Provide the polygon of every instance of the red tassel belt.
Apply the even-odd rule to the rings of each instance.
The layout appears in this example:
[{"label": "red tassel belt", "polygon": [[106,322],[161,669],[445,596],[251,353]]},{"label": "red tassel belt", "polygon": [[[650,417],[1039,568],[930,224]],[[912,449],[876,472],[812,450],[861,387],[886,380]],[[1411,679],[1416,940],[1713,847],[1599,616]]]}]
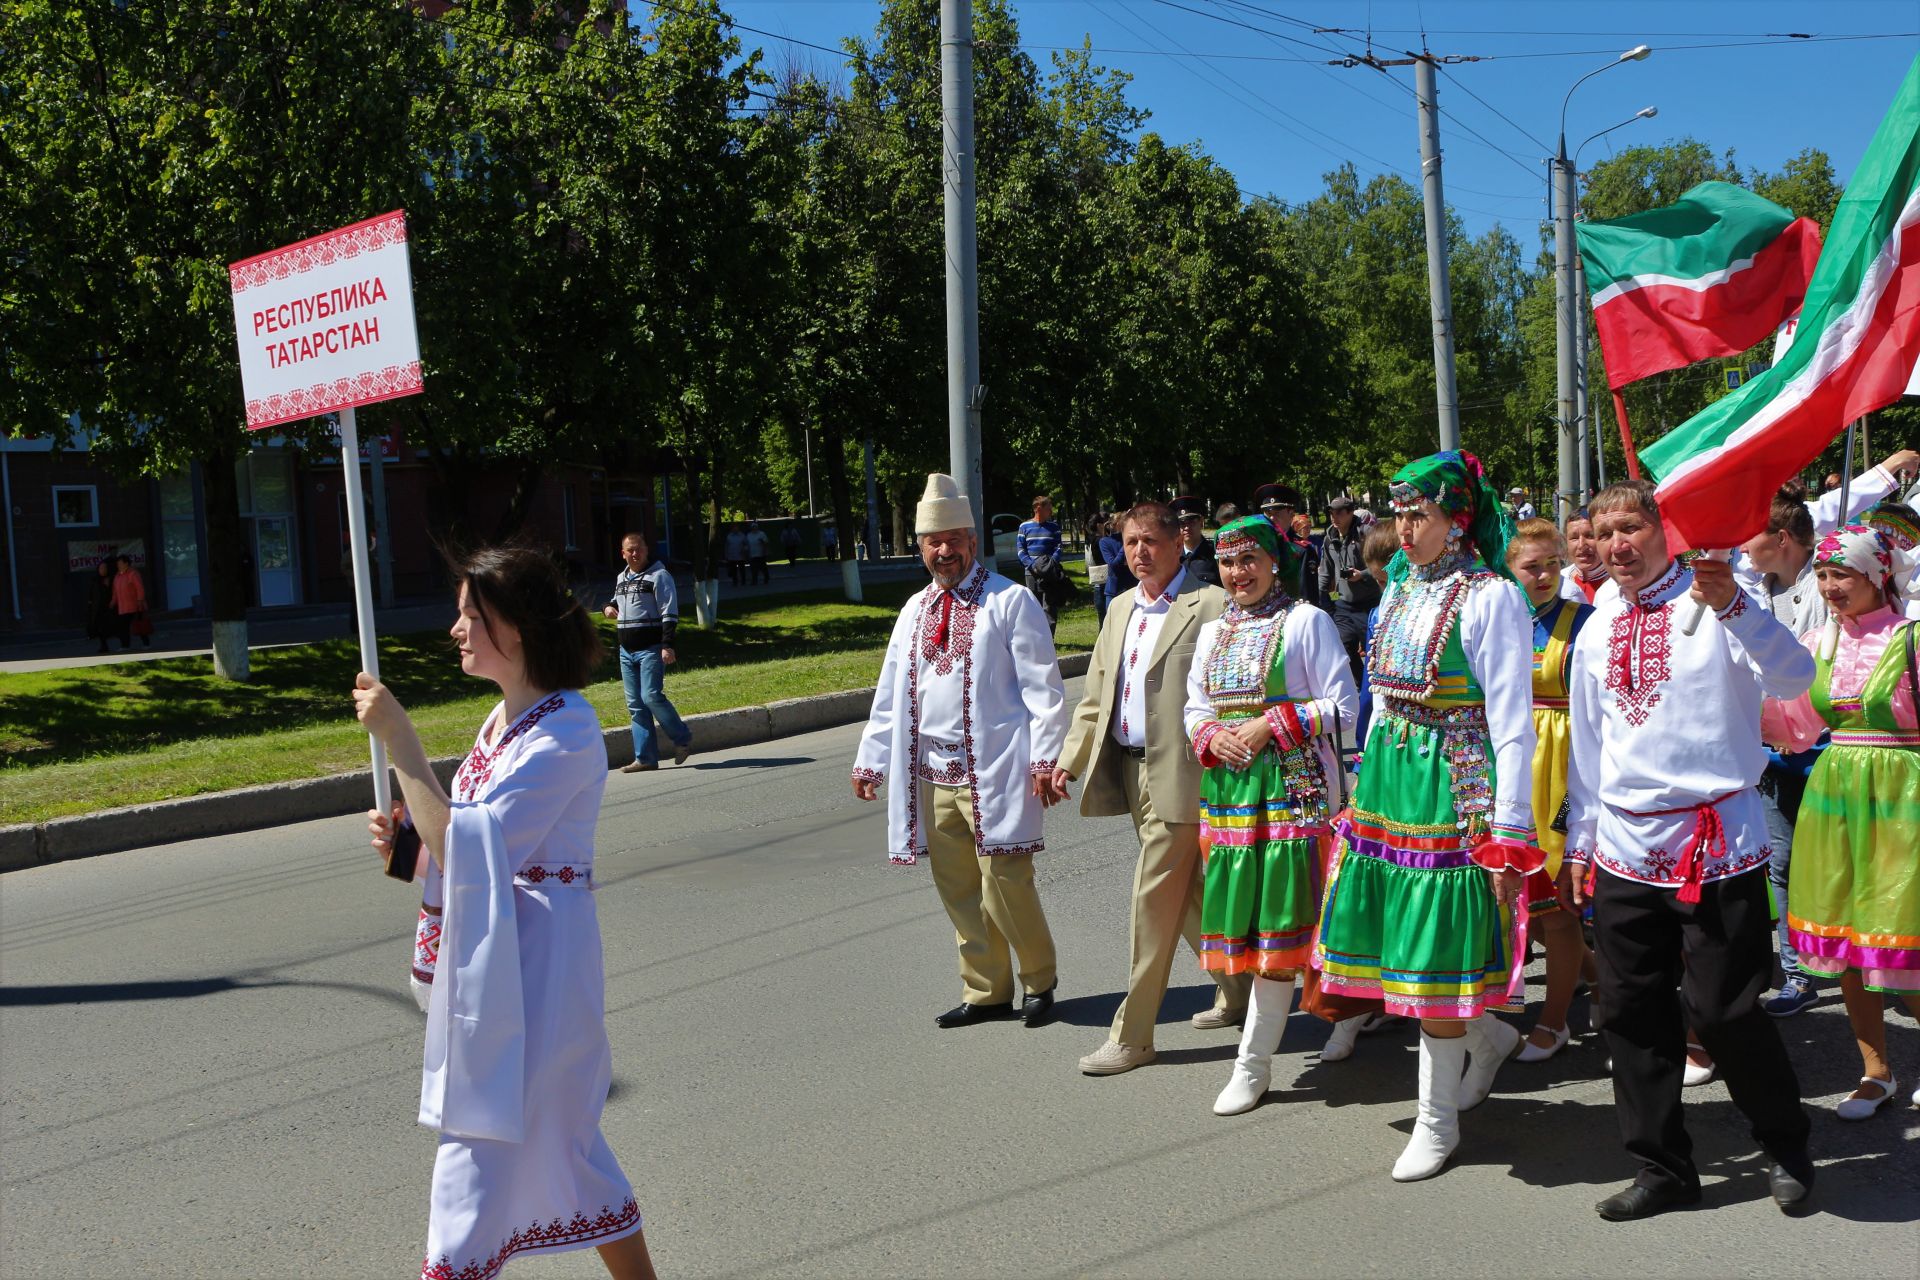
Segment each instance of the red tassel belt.
[{"label": "red tassel belt", "polygon": [[1649,812],[1623,811],[1634,817],[1660,817],[1691,813],[1696,814],[1696,820],[1678,867],[1682,883],[1677,895],[1680,902],[1696,904],[1701,900],[1701,880],[1707,859],[1711,856],[1726,857],[1728,851],[1724,824],[1717,810],[1717,805],[1742,793],[1735,790],[1696,806]]}]

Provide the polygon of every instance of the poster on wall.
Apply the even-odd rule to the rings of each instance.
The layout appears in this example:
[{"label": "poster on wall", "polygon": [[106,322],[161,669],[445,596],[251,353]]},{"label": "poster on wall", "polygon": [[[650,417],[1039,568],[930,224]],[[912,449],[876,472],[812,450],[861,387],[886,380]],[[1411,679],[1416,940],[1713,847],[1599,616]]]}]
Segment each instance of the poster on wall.
[{"label": "poster on wall", "polygon": [[67,544],[67,567],[69,572],[92,572],[102,561],[113,559],[122,554],[128,555],[135,569],[145,569],[147,562],[145,538],[69,540]]}]

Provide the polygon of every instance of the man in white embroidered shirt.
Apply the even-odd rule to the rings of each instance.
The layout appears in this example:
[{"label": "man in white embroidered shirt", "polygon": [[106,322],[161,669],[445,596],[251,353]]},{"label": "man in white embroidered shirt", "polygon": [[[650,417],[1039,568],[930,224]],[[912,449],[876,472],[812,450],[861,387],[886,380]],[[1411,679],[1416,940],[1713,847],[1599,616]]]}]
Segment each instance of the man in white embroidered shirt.
[{"label": "man in white embroidered shirt", "polygon": [[[1127,561],[1138,585],[1115,599],[1102,628],[1059,766],[1053,773],[1056,794],[1064,797],[1074,778],[1085,778],[1080,810],[1089,816],[1131,815],[1141,847],[1132,893],[1129,984],[1106,1041],[1078,1063],[1085,1075],[1116,1075],[1154,1060],[1154,1030],[1181,937],[1199,956],[1201,877],[1199,793],[1201,771],[1185,733],[1183,715],[1188,677],[1200,628],[1222,614],[1227,596],[1183,567],[1181,526],[1173,508],[1152,501],[1134,507],[1119,520]],[[1213,1008],[1196,1015],[1194,1024],[1203,1028],[1227,1027],[1244,1017],[1251,977],[1221,975]]]},{"label": "man in white embroidered shirt", "polygon": [[1589,506],[1602,555],[1619,592],[1602,596],[1576,644],[1570,687],[1573,738],[1569,784],[1570,823],[1559,893],[1571,908],[1592,897],[1599,976],[1598,1017],[1612,1061],[1616,1106],[1625,1146],[1642,1164],[1633,1184],[1595,1206],[1610,1221],[1641,1218],[1700,1201],[1700,1186],[1680,1108],[1686,1032],[1691,1027],[1712,1057],[1771,1162],[1770,1192],[1783,1210],[1802,1206],[1814,1182],[1799,1086],[1774,1022],[1758,1006],[1772,969],[1766,876],[1771,848],[1758,783],[1767,759],[1759,728],[1762,700],[1797,697],[1813,683],[1815,662],[1790,631],[1736,587],[1729,564],[1712,558],[1685,567],[1671,558],[1651,483],[1629,480],[1602,491]]},{"label": "man in white embroidered shirt", "polygon": [[1025,994],[1019,1015],[1029,1028],[1050,1020],[1056,982],[1055,946],[1034,885],[1033,855],[1042,849],[1043,810],[1057,800],[1052,778],[1068,723],[1063,686],[1046,617],[1031,592],[979,564],[972,507],[950,476],[934,474],[915,513],[922,557],[934,582],[909,600],[894,627],[852,774],[853,794],[870,801],[887,781],[888,857],[906,865],[928,856],[937,890],[957,933],[963,1003],[935,1019],[942,1029],[1013,1017],[1014,963]]}]

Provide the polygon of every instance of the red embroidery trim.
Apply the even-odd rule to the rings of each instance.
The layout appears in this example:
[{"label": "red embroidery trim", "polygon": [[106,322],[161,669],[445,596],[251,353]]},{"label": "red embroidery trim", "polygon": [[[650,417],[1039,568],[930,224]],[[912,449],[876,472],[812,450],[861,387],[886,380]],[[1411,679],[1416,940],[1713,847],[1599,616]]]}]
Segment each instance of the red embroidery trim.
[{"label": "red embroidery trim", "polygon": [[1662,698],[1661,686],[1672,676],[1670,666],[1672,605],[1666,602],[1648,610],[1631,604],[1614,617],[1609,634],[1609,657],[1606,686],[1614,695],[1628,724],[1637,727],[1643,725]]},{"label": "red embroidery trim", "polygon": [[516,879],[524,879],[532,884],[538,885],[549,879],[554,879],[565,885],[572,885],[576,879],[590,878],[591,866],[577,867],[571,864],[553,866],[535,864],[524,868],[517,874]]},{"label": "red embroidery trim", "polygon": [[584,1212],[576,1212],[568,1222],[557,1218],[546,1224],[535,1223],[521,1230],[514,1231],[493,1255],[483,1261],[470,1261],[457,1269],[445,1254],[437,1262],[424,1258],[421,1274],[422,1280],[492,1280],[514,1254],[525,1251],[569,1246],[618,1234],[641,1221],[636,1200],[628,1198],[618,1210],[605,1205],[596,1217],[589,1219]]},{"label": "red embroidery trim", "polygon": [[505,732],[489,754],[477,743],[455,777],[455,787],[459,800],[472,801],[489,781],[493,767],[508,744],[522,736],[543,719],[564,707],[564,694],[555,694],[531,710]]}]

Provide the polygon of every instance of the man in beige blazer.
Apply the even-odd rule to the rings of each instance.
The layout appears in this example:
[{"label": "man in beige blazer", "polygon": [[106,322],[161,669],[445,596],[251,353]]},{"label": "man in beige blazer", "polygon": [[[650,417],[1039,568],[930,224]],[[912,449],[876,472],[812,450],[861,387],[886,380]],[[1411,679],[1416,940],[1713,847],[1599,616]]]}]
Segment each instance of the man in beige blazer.
[{"label": "man in beige blazer", "polygon": [[[1198,956],[1202,874],[1199,845],[1199,788],[1201,771],[1184,732],[1183,711],[1197,636],[1203,624],[1220,616],[1228,597],[1182,569],[1177,519],[1163,503],[1144,503],[1125,513],[1119,525],[1128,565],[1140,582],[1113,600],[1101,631],[1052,786],[1058,796],[1074,778],[1085,779],[1079,808],[1087,816],[1131,815],[1141,846],[1134,884],[1128,988],[1105,1044],[1079,1061],[1080,1070],[1091,1075],[1120,1074],[1154,1060],[1154,1028],[1181,937]],[[1248,999],[1247,977],[1219,977],[1215,1006],[1192,1019],[1197,1027],[1228,1027],[1242,1018]]]}]

